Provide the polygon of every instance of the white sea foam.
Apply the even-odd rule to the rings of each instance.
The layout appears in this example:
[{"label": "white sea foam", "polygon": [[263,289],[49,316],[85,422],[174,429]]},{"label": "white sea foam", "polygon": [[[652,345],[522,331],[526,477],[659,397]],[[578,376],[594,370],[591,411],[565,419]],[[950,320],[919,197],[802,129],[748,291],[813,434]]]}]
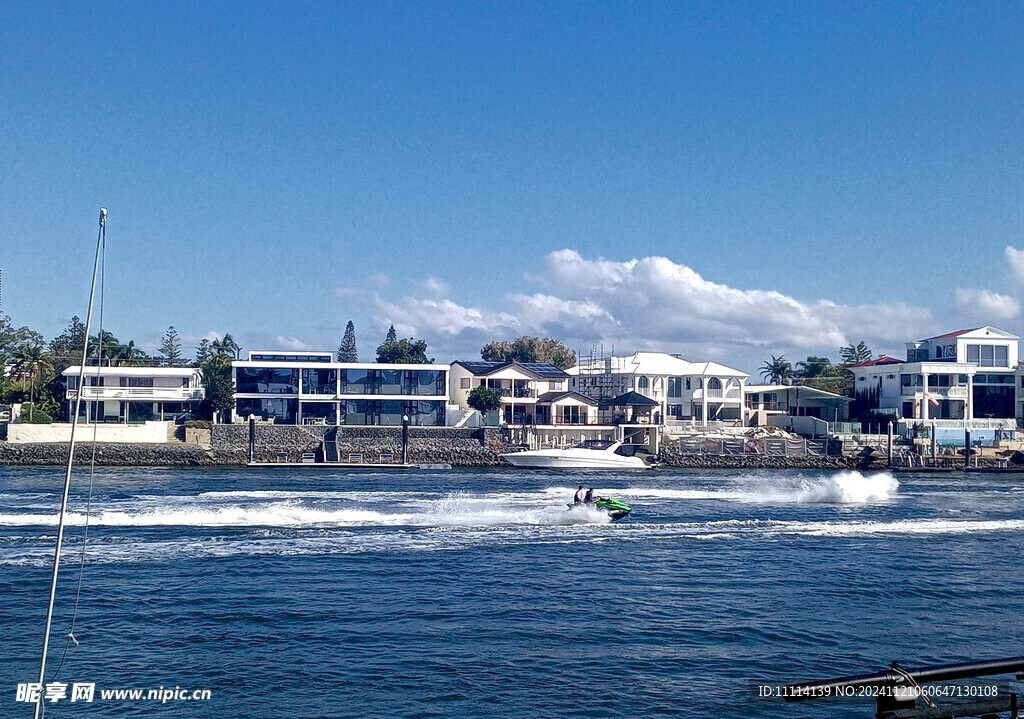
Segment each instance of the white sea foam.
[{"label": "white sea foam", "polygon": [[[886,473],[865,474],[851,470],[824,477],[764,475],[748,475],[737,478],[723,479],[722,487],[695,489],[633,487],[619,489],[594,489],[599,496],[612,495],[626,500],[647,499],[670,500],[713,500],[760,504],[864,504],[890,500],[896,495],[899,484],[894,477]],[[544,489],[545,494],[562,495],[571,494],[573,490],[564,486]]]},{"label": "white sea foam", "polygon": [[[564,506],[517,506],[501,500],[460,495],[451,495],[443,499],[417,503],[411,510],[408,505],[398,511],[385,512],[362,508],[329,508],[309,505],[294,499],[272,502],[210,506],[199,503],[183,504],[176,500],[164,505],[133,508],[101,509],[90,517],[89,524],[96,526],[253,526],[286,527],[321,526],[386,526],[455,527],[522,525],[563,525],[610,522],[608,515],[600,510],[586,508],[570,510]],[[33,525],[56,525],[57,514],[18,513],[0,515],[0,525],[16,526]],[[71,511],[66,518],[66,524],[79,527],[85,523],[85,514]]]}]

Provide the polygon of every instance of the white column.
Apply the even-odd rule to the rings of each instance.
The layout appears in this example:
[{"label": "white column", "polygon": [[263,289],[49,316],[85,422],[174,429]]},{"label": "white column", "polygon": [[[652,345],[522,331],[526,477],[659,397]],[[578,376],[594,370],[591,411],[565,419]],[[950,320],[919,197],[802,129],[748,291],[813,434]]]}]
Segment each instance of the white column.
[{"label": "white column", "polygon": [[923,387],[921,419],[925,421],[929,420],[929,414],[930,402],[927,396],[929,375],[926,373],[922,372]]},{"label": "white column", "polygon": [[965,420],[973,420],[973,392],[974,394],[973,378],[973,374],[967,374],[967,395],[965,413]]},{"label": "white column", "polygon": [[928,373],[922,371],[921,375],[921,379],[925,386],[925,390],[921,396],[921,419],[928,421],[928,413],[930,402],[928,399]]}]

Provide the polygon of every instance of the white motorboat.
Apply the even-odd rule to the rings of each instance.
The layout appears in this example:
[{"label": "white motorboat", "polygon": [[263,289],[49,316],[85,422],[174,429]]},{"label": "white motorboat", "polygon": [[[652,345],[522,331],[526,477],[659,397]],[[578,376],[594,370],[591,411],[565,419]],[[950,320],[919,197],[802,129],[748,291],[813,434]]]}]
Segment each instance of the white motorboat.
[{"label": "white motorboat", "polygon": [[572,447],[561,449],[545,449],[506,453],[500,456],[514,466],[534,468],[579,469],[645,469],[649,466],[640,457],[624,455],[621,451],[623,442],[604,440],[588,440]]}]

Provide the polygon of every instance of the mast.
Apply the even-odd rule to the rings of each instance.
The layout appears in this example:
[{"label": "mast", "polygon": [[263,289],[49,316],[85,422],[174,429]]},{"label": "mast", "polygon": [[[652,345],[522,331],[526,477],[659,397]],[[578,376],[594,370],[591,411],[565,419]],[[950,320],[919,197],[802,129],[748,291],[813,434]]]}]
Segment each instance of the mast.
[{"label": "mast", "polygon": [[40,689],[34,712],[35,719],[39,719],[43,710],[45,673],[47,654],[52,622],[60,559],[73,463],[75,446],[75,435],[84,387],[85,369],[88,353],[88,343],[90,335],[98,272],[105,240],[106,208],[101,208],[99,218],[99,227],[88,310],[85,327],[85,334],[78,379],[78,387],[72,416],[67,463],[57,530],[56,544],[50,586],[38,681]]}]

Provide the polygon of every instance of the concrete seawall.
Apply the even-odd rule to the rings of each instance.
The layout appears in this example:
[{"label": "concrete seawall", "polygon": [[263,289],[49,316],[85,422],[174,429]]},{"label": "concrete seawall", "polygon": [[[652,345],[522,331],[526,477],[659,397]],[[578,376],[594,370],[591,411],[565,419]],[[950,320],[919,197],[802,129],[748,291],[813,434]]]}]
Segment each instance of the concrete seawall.
[{"label": "concrete seawall", "polygon": [[[324,459],[324,439],[333,435],[337,445],[337,457],[342,461],[374,463],[401,462],[401,427],[340,427],[307,426],[256,424],[255,458],[258,463],[300,462],[304,454],[313,453],[319,462]],[[100,444],[96,449],[97,464],[109,466],[244,466],[249,460],[249,429],[247,425],[214,425],[211,430],[198,430],[191,434],[203,436],[203,443],[133,444]],[[482,445],[477,429],[409,427],[409,459],[411,463],[443,463],[465,467],[485,467],[508,466],[497,456],[506,448],[499,429],[487,429]],[[852,456],[793,456],[682,454],[670,443],[663,448],[664,466],[700,470],[727,469],[845,469],[880,470],[885,468],[884,458],[867,458]],[[66,443],[14,444],[0,441],[0,465],[63,465],[66,461]],[[80,443],[76,451],[76,463],[89,463],[93,451],[90,443]]]}]

